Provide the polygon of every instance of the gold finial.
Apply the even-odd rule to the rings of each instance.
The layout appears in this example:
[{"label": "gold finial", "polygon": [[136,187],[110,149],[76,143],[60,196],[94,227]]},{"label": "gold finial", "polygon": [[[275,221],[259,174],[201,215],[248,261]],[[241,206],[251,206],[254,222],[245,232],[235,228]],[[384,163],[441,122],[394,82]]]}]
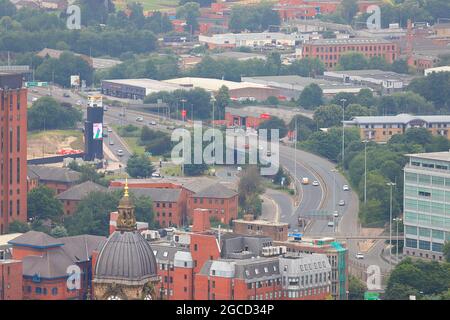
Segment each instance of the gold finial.
[{"label": "gold finial", "polygon": [[128,181],[126,177],[126,180],[124,190],[124,197],[129,197],[128,189],[129,189],[128,185]]}]

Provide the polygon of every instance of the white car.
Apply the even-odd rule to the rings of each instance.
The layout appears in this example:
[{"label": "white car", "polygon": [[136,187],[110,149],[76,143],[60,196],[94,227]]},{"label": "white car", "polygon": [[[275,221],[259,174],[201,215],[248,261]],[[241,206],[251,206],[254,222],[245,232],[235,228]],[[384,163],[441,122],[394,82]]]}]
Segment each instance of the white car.
[{"label": "white car", "polygon": [[340,200],[339,202],[339,206],[344,206],[345,205],[345,201],[344,200]]},{"label": "white car", "polygon": [[38,98],[34,97],[32,98],[32,102],[34,102],[38,100]]},{"label": "white car", "polygon": [[151,125],[156,125],[156,122],[155,121],[151,121],[150,124]]},{"label": "white car", "polygon": [[117,155],[119,156],[123,156],[124,155],[124,151],[120,149],[117,150]]},{"label": "white car", "polygon": [[356,255],[356,259],[364,259],[364,255],[362,253],[358,252]]},{"label": "white car", "polygon": [[113,130],[110,128],[108,128],[109,129],[107,130],[110,134]]},{"label": "white car", "polygon": [[349,191],[349,186],[347,185],[343,185],[343,191]]},{"label": "white car", "polygon": [[339,217],[339,214],[336,210],[333,215],[335,218]]},{"label": "white car", "polygon": [[312,185],[315,186],[319,186],[319,182],[317,181],[313,181]]},{"label": "white car", "polygon": [[160,173],[157,172],[153,172],[155,173],[152,173],[152,177],[157,177],[157,178],[161,177]]},{"label": "white car", "polygon": [[327,224],[328,227],[334,227],[334,222],[333,221],[329,221]]},{"label": "white car", "polygon": [[136,120],[138,122],[143,122],[144,118],[143,120],[143,117],[137,117]]},{"label": "white car", "polygon": [[109,145],[114,145],[114,141],[112,140],[110,140],[109,143]]}]

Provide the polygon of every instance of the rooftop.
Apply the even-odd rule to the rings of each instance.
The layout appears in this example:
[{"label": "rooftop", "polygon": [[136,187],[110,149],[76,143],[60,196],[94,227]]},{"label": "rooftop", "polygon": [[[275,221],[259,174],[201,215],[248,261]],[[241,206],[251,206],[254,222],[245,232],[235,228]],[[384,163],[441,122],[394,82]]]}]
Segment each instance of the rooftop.
[{"label": "rooftop", "polygon": [[280,222],[265,220],[251,220],[237,219],[232,222],[234,223],[248,223],[260,225],[273,226],[287,226],[288,224],[289,223]]},{"label": "rooftop", "polygon": [[442,152],[420,153],[414,154],[405,154],[405,156],[417,158],[419,158],[431,160],[443,161],[450,162],[450,151],[444,151]]},{"label": "rooftop", "polygon": [[249,88],[267,88],[267,86],[248,82],[236,82],[224,80],[208,78],[186,77],[182,78],[178,78],[163,81],[166,83],[179,85],[183,87],[194,87],[202,88],[208,91],[218,91],[222,86],[226,86],[229,90],[233,90]]},{"label": "rooftop", "polygon": [[306,44],[319,45],[326,45],[357,44],[393,44],[393,42],[387,40],[372,38],[347,38],[343,39],[328,39],[312,40],[307,42]]},{"label": "rooftop", "polygon": [[266,56],[265,56],[261,54],[253,53],[242,52],[228,51],[230,52],[225,52],[213,54],[212,53],[211,58],[216,59],[232,59],[243,60],[252,59],[254,58],[266,60]]},{"label": "rooftop", "polygon": [[[177,188],[178,189],[170,188],[130,188],[129,192],[137,196],[146,196],[151,197],[152,201],[165,202],[176,202],[179,200],[181,193],[181,189]],[[117,187],[113,186],[108,189],[113,190],[122,190],[122,187]]]},{"label": "rooftop", "polygon": [[86,181],[82,183],[74,186],[56,196],[57,199],[62,200],[80,200],[87,196],[88,195],[93,192],[106,192],[107,188],[95,183],[91,181]]},{"label": "rooftop", "polygon": [[236,192],[230,189],[219,183],[218,183],[211,185],[204,188],[200,190],[195,193],[195,197],[212,198],[230,198],[236,196],[237,194]]},{"label": "rooftop", "polygon": [[349,124],[383,124],[387,123],[398,124],[407,124],[413,121],[416,121],[428,123],[450,123],[450,115],[428,115],[430,116],[422,115],[399,114],[392,116],[361,116],[355,117],[351,120],[343,122]]},{"label": "rooftop", "polygon": [[102,82],[124,85],[139,87],[156,91],[171,91],[179,89],[184,89],[176,84],[168,83],[168,82],[145,78],[139,79],[118,79],[106,80],[102,80]]},{"label": "rooftop", "polygon": [[371,78],[375,79],[384,80],[397,80],[410,81],[415,77],[411,75],[405,74],[400,74],[395,72],[372,69],[370,70],[358,70],[336,71],[327,71],[323,74],[326,76],[339,75],[353,77]]},{"label": "rooftop", "polygon": [[81,174],[75,171],[68,168],[63,168],[53,167],[41,165],[28,165],[28,176],[33,176],[37,177],[41,180],[48,181],[53,181],[69,183],[77,182],[81,178]]}]

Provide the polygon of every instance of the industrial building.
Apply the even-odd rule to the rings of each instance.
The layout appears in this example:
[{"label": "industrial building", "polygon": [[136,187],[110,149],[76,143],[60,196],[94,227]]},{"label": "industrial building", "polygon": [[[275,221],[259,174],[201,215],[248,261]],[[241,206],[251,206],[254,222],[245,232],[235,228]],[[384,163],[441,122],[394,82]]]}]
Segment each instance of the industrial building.
[{"label": "industrial building", "polygon": [[178,85],[151,79],[141,78],[143,79],[122,79],[106,80],[102,80],[101,89],[101,93],[105,95],[120,98],[132,99],[137,100],[142,100],[149,94],[162,91],[166,91],[170,92],[174,91],[178,89],[185,89],[179,86]]},{"label": "industrial building", "polygon": [[414,76],[387,71],[377,70],[350,70],[346,71],[324,71],[324,78],[326,79],[343,83],[351,83],[357,85],[366,85],[383,94],[388,94],[399,91],[403,91],[414,78]]},{"label": "industrial building", "polygon": [[450,134],[449,130],[450,126],[450,115],[422,116],[415,116],[407,114],[400,114],[393,116],[366,116],[354,117],[352,120],[344,121],[344,127],[354,127],[359,128],[361,139],[379,142],[387,142],[394,134],[403,134],[408,128],[425,128],[433,134],[444,136],[448,139],[450,138]]},{"label": "industrial building", "polygon": [[450,219],[448,215],[450,211],[450,152],[447,151],[443,152],[424,153],[414,154],[405,154],[409,158],[404,170],[404,214],[403,218],[404,230],[404,247],[403,251],[404,255],[440,261],[444,260],[443,253],[443,248],[445,241],[450,241]]},{"label": "industrial building", "polygon": [[208,78],[185,77],[174,79],[166,80],[163,82],[170,84],[177,85],[187,89],[192,88],[201,88],[212,93],[216,93],[222,86],[226,86],[229,90],[229,93],[232,100],[247,100],[245,99],[263,101],[272,96],[278,96],[280,91],[275,88],[272,88],[265,85],[248,82],[245,81],[241,82],[228,81],[224,80]]},{"label": "industrial building", "polygon": [[399,49],[397,44],[387,40],[371,38],[350,38],[346,39],[324,39],[308,41],[303,45],[301,55],[302,59],[307,57],[320,59],[324,64],[327,69],[331,69],[337,66],[341,56],[347,53],[362,53],[366,58],[379,57],[384,57],[388,63],[392,63],[399,58]]},{"label": "industrial building", "polygon": [[209,49],[220,48],[233,48],[243,46],[257,47],[272,46],[282,46],[293,47],[303,42],[304,40],[304,35],[300,34],[289,34],[273,32],[264,32],[260,33],[238,33],[214,34],[210,36],[204,35],[199,35],[199,42],[208,46]]},{"label": "industrial building", "polygon": [[296,76],[298,75],[287,75],[285,76],[270,76],[248,77],[243,77],[242,80],[246,82],[260,85],[264,85],[279,90],[279,96],[285,99],[297,99],[305,87],[313,83],[318,85],[322,89],[324,96],[333,96],[339,93],[350,93],[357,94],[362,89],[368,87],[360,84],[345,83],[315,78]]}]

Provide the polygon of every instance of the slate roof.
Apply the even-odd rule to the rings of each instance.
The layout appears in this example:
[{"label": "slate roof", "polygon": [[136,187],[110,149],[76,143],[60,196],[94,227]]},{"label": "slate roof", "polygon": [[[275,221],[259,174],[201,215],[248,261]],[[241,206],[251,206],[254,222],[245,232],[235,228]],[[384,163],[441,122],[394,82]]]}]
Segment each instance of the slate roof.
[{"label": "slate roof", "polygon": [[238,194],[234,191],[230,189],[219,183],[217,183],[206,187],[195,193],[194,197],[213,198],[230,198],[237,195]]},{"label": "slate roof", "polygon": [[80,236],[64,237],[57,239],[64,243],[63,249],[72,259],[74,261],[78,262],[89,261],[91,257],[94,250],[98,250],[107,238],[102,236],[88,235],[78,235]]},{"label": "slate roof", "polygon": [[167,263],[169,261],[173,263],[175,256],[175,255],[178,251],[182,251],[189,252],[188,250],[180,247],[164,245],[152,244],[151,247],[152,245],[153,252],[158,263],[161,262],[165,262]]},{"label": "slate roof", "polygon": [[80,200],[84,198],[88,195],[93,192],[107,192],[108,190],[107,188],[95,183],[91,181],[86,181],[82,183],[74,186],[56,196],[57,199],[62,200]]},{"label": "slate roof", "polygon": [[41,256],[36,255],[32,256],[27,256],[23,258],[23,275],[32,277],[36,275],[43,278],[51,278],[68,277],[67,270],[69,266],[74,264],[74,262],[66,252],[61,248],[57,248],[55,249],[49,250]]},{"label": "slate roof", "polygon": [[81,174],[75,171],[68,168],[51,167],[42,165],[28,165],[28,175],[33,174],[37,176],[40,180],[49,181],[61,182],[66,183],[72,183],[76,182],[81,178]]},{"label": "slate roof", "polygon": [[13,245],[31,247],[43,249],[53,247],[62,246],[64,243],[59,239],[54,238],[42,232],[33,231],[29,231],[20,236],[8,242],[8,243]]},{"label": "slate roof", "polygon": [[[152,201],[165,202],[177,202],[181,195],[181,189],[177,188],[178,189],[168,188],[130,188],[129,191],[132,194],[136,196],[146,196],[151,197]],[[118,190],[124,189],[121,187],[109,187],[110,190]]]},{"label": "slate roof", "polygon": [[125,232],[115,231],[104,243],[101,248],[95,268],[95,282],[114,282],[118,283],[122,282],[139,284],[147,282],[151,278],[156,277],[157,273],[157,263],[150,244],[136,231],[132,232]]}]

